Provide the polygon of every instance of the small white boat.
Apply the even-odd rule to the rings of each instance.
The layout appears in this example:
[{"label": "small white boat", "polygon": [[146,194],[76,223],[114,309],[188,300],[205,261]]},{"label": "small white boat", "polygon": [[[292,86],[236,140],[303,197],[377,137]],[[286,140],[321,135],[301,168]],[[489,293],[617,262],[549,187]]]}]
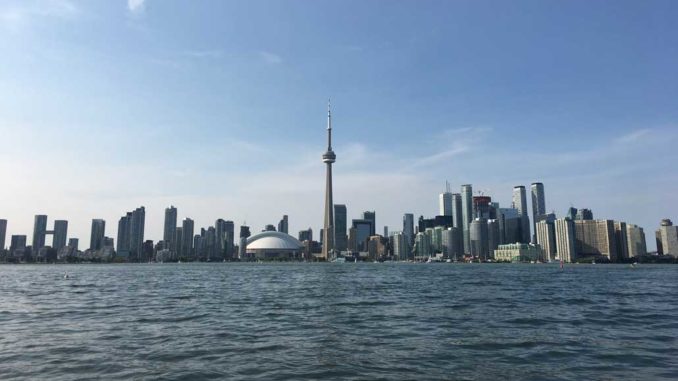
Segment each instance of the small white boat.
[{"label": "small white boat", "polygon": [[345,263],[346,261],[347,260],[343,257],[339,257],[335,259],[331,262],[334,263]]}]

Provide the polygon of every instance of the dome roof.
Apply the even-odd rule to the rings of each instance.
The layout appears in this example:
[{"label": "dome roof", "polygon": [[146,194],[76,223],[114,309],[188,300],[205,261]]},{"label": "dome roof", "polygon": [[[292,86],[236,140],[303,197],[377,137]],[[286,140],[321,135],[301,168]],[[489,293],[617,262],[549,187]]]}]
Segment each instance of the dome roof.
[{"label": "dome roof", "polygon": [[304,246],[300,241],[286,233],[271,231],[266,231],[253,235],[247,239],[247,250],[301,250]]}]

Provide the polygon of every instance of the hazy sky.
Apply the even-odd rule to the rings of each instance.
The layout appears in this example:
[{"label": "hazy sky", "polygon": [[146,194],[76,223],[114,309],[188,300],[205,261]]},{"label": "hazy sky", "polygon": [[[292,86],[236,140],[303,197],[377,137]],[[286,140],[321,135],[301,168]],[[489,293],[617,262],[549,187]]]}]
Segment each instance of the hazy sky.
[{"label": "hazy sky", "polygon": [[106,218],[108,235],[115,238],[119,216],[143,204],[146,208],[146,239],[161,239],[164,207],[177,205],[180,219],[193,217],[197,227],[210,225],[219,217],[250,224],[255,232],[289,214],[291,233],[312,226],[316,235],[322,224],[326,111],[327,97],[332,98],[335,151],[335,203],[347,203],[349,218],[358,218],[362,210],[376,210],[379,232],[384,224],[399,231],[404,212],[434,216],[446,179],[456,192],[466,182],[509,207],[513,185],[544,182],[548,210],[563,216],[569,205],[592,208],[595,217],[622,220],[645,227],[650,248],[654,248],[654,232],[661,218],[678,219],[678,1],[251,1],[197,1],[143,0],[115,1],[0,1],[0,217],[9,219],[8,234],[32,234],[33,215],[70,221],[69,236],[81,238],[81,247],[88,246],[91,218]]}]

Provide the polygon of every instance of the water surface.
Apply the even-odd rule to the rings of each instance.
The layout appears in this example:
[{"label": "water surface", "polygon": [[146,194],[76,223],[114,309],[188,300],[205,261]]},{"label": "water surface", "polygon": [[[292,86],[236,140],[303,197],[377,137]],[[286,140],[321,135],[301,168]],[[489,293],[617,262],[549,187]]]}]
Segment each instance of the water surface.
[{"label": "water surface", "polygon": [[100,378],[116,380],[141,379],[262,379],[352,379],[567,380],[678,379],[678,266],[569,265],[562,272],[557,266],[502,264],[215,264],[65,265],[0,265],[0,379],[66,380]]}]

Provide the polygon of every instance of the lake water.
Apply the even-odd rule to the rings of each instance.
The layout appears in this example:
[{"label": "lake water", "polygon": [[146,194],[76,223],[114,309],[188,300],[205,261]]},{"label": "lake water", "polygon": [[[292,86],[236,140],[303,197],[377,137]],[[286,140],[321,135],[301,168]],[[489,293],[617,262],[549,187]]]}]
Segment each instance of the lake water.
[{"label": "lake water", "polygon": [[23,379],[68,380],[79,379],[255,379],[268,380],[297,379],[413,380],[442,379],[477,380],[519,379],[524,380],[595,380],[678,379],[678,266],[568,265],[561,271],[557,265],[477,264],[215,264],[69,265],[0,265],[0,380]]}]

